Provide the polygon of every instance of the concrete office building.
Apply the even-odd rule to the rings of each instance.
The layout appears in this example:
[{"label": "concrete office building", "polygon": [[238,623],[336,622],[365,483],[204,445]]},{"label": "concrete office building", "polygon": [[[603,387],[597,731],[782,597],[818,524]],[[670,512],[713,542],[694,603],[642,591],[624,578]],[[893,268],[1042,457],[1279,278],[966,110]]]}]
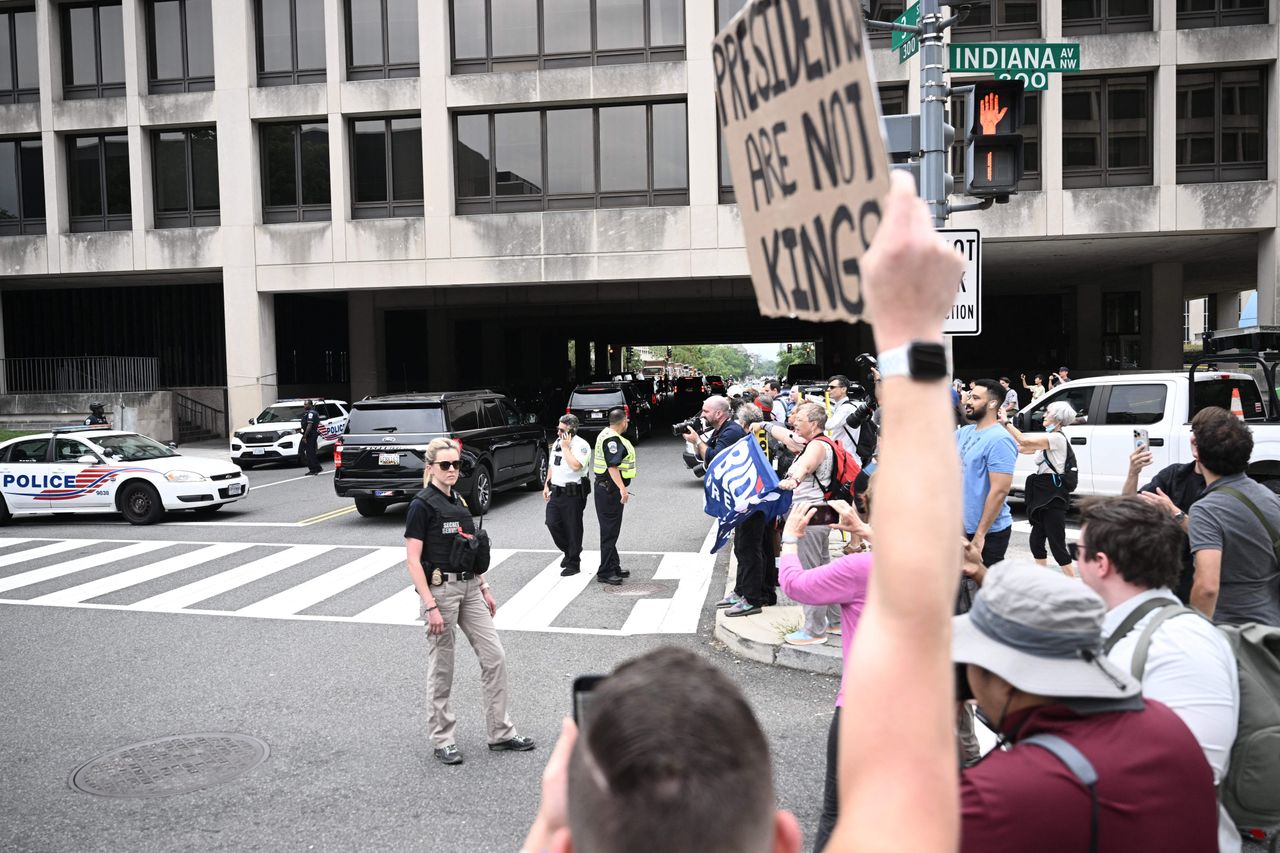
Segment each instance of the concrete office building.
[{"label": "concrete office building", "polygon": [[[154,355],[163,387],[226,389],[231,421],[240,423],[279,394],[319,393],[343,396],[496,382],[531,385],[565,376],[571,350],[581,374],[591,359],[617,364],[623,344],[819,338],[828,367],[840,370],[869,339],[864,327],[761,320],[755,310],[736,207],[719,152],[710,41],[741,0],[24,0],[0,0],[0,285],[6,359]],[[1010,204],[954,220],[985,233],[985,335],[958,343],[957,361],[973,369],[1168,367],[1179,362],[1186,299],[1258,289],[1260,321],[1276,322],[1276,4],[1263,0],[994,0],[953,33],[956,40],[1079,40],[1084,70],[1054,78],[1029,104],[1026,181]],[[915,101],[916,63],[901,65],[879,36],[875,61],[887,112]]]}]

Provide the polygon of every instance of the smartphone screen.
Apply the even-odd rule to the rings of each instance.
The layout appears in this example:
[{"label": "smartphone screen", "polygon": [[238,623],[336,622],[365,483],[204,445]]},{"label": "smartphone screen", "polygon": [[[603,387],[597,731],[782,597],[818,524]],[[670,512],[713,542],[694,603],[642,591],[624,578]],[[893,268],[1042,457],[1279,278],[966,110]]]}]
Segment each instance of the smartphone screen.
[{"label": "smartphone screen", "polygon": [[808,523],[816,525],[825,525],[834,524],[839,522],[839,514],[831,506],[824,504],[818,504],[815,513]]},{"label": "smartphone screen", "polygon": [[1134,441],[1134,446],[1135,450],[1148,450],[1150,445],[1148,429],[1133,429]]},{"label": "smartphone screen", "polygon": [[606,676],[600,675],[584,675],[576,677],[574,681],[572,698],[574,719],[579,729],[580,734],[584,731],[589,723],[594,689]]}]

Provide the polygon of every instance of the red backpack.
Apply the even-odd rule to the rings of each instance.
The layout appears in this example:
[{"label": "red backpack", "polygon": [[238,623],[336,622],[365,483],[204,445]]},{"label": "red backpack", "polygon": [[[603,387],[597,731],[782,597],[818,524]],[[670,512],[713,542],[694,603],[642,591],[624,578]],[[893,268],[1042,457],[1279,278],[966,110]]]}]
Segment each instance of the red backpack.
[{"label": "red backpack", "polygon": [[823,442],[831,448],[833,453],[832,480],[825,484],[818,480],[825,500],[839,499],[855,505],[855,497],[857,493],[856,482],[862,471],[860,461],[839,442],[825,435],[819,435],[814,440]]}]

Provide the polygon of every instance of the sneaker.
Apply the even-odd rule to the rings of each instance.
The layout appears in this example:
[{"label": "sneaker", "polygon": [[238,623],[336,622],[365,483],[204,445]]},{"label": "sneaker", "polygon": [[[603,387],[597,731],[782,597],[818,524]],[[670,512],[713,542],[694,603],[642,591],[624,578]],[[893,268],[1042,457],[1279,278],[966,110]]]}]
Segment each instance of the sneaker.
[{"label": "sneaker", "polygon": [[715,607],[719,609],[732,607],[740,601],[739,597],[735,593],[730,593],[716,603]]},{"label": "sneaker", "polygon": [[732,606],[726,609],[725,613],[727,617],[738,617],[754,615],[762,612],[763,608],[759,605],[751,604],[747,599],[742,599]]},{"label": "sneaker", "polygon": [[535,749],[535,743],[531,738],[523,736],[517,735],[505,740],[489,744],[488,747],[491,751],[529,751]]},{"label": "sneaker", "polygon": [[580,568],[576,566],[572,566],[561,569],[560,576],[565,577],[575,575],[580,573]]},{"label": "sneaker", "polygon": [[803,629],[800,629],[785,635],[784,639],[787,644],[801,646],[825,643],[825,637],[811,635]]},{"label": "sneaker", "polygon": [[441,763],[447,765],[459,765],[463,763],[463,757],[460,751],[455,744],[450,744],[444,747],[434,749],[434,757]]},{"label": "sneaker", "polygon": [[834,626],[828,626],[827,630],[827,634],[839,637],[842,636],[842,628],[839,624]]}]

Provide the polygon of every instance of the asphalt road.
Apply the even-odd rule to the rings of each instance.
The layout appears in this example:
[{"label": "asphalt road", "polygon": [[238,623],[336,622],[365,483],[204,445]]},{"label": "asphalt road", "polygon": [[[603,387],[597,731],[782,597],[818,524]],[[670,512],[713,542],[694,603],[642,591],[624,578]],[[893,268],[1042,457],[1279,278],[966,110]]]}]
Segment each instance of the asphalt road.
[{"label": "asphalt road", "polygon": [[[385,548],[402,547],[403,507],[377,519],[362,519],[333,494],[330,476],[302,477],[300,468],[254,470],[249,497],[207,520],[179,514],[154,527],[133,527],[114,516],[54,517],[10,522],[0,536],[0,584],[0,599],[26,602],[86,584],[102,583],[168,560],[177,565],[217,543],[245,543],[245,549],[92,598],[74,607],[0,603],[0,678],[6,686],[0,701],[7,736],[0,743],[0,849],[19,851],[110,850],[516,850],[536,807],[540,773],[569,702],[574,675],[606,671],[627,658],[666,643],[697,650],[727,671],[745,690],[771,739],[781,801],[811,833],[820,807],[826,731],[837,685],[834,679],[737,660],[711,639],[712,604],[723,586],[726,554],[707,560],[714,573],[689,633],[626,636],[542,630],[504,630],[514,720],[540,747],[520,755],[486,750],[478,667],[469,649],[460,647],[453,695],[465,765],[448,769],[434,762],[426,736],[424,639],[420,626],[333,621],[404,588],[403,567],[385,571],[296,618],[239,618],[231,613]],[[261,738],[272,750],[267,762],[231,783],[190,793],[151,799],[106,799],[74,791],[68,777],[84,762],[134,742],[196,732],[237,732]],[[637,585],[658,572],[665,555],[697,555],[711,526],[701,509],[701,485],[683,468],[679,441],[656,436],[638,446],[638,477],[620,543]],[[521,491],[500,494],[485,521],[497,548],[514,551],[490,576],[500,603],[507,602],[557,557],[542,522],[541,494]],[[172,600],[175,589],[313,543],[323,552],[200,602],[197,614]],[[558,614],[554,628],[617,631],[638,599],[589,585]],[[89,568],[13,587],[22,573],[55,572],[77,558]],[[24,560],[21,551],[71,539],[74,549]],[[138,610],[137,602],[169,595],[173,613]],[[673,595],[675,582],[656,581],[650,600]],[[598,546],[593,513],[588,509],[588,550]],[[156,549],[111,561],[124,548]]]}]

